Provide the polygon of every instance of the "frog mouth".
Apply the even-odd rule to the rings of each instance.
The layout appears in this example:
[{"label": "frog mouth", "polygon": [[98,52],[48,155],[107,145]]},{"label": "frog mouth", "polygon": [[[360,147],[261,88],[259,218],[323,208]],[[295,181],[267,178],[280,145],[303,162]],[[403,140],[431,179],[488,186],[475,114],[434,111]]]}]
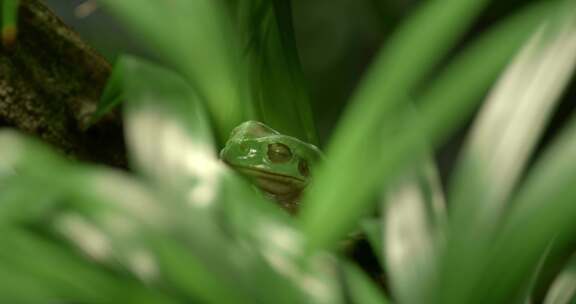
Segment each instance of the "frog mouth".
[{"label": "frog mouth", "polygon": [[300,178],[270,171],[258,168],[238,165],[232,164],[224,160],[225,163],[234,168],[243,174],[244,174],[258,180],[261,180],[273,183],[277,183],[295,186],[301,189],[306,183],[306,181]]},{"label": "frog mouth", "polygon": [[285,175],[256,168],[242,167],[235,167],[241,173],[252,179],[255,185],[262,190],[275,196],[300,193],[306,184],[305,181],[296,177]]},{"label": "frog mouth", "polygon": [[236,169],[242,173],[251,176],[255,178],[264,179],[277,182],[285,182],[285,183],[301,185],[305,184],[305,180],[292,176],[286,175],[265,170],[251,167],[231,165]]}]

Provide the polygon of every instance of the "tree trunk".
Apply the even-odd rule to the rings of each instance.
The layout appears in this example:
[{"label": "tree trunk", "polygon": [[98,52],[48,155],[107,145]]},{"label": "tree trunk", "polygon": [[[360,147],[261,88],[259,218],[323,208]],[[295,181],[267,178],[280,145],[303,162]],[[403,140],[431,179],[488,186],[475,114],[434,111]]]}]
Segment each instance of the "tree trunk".
[{"label": "tree trunk", "polygon": [[72,158],[124,167],[126,163],[120,118],[117,113],[112,113],[87,130],[85,126],[88,116],[96,107],[101,93],[110,72],[110,64],[84,42],[50,10],[38,0],[22,0],[19,12],[18,38],[12,45],[0,47],[0,126],[9,126],[34,135],[55,146]]}]

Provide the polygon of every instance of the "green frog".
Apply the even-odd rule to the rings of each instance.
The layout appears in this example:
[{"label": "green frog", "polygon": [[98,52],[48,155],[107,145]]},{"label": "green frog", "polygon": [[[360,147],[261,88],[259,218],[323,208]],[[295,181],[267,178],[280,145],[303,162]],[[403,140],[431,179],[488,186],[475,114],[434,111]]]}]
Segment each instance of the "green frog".
[{"label": "green frog", "polygon": [[317,147],[290,136],[284,135],[264,124],[256,121],[246,121],[233,130],[228,141],[220,154],[220,158],[227,164],[250,179],[265,195],[273,199],[290,212],[295,214],[302,193],[310,180],[314,166],[321,160],[322,154]]}]

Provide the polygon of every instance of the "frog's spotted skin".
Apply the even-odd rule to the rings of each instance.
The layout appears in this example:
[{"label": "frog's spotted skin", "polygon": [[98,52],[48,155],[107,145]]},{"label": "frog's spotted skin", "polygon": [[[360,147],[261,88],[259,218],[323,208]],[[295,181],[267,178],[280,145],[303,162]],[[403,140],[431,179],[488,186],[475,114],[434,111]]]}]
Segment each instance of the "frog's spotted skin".
[{"label": "frog's spotted skin", "polygon": [[289,136],[283,135],[262,123],[255,121],[247,121],[234,129],[226,145],[220,154],[221,159],[236,170],[249,177],[265,193],[291,212],[295,212],[302,192],[309,182],[313,167],[322,157],[319,149],[312,145]]}]

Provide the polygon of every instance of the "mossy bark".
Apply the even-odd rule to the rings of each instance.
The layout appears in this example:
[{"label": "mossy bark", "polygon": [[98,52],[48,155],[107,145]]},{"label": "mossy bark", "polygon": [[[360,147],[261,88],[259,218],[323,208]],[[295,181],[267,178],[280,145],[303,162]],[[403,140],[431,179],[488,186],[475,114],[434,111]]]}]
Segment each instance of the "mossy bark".
[{"label": "mossy bark", "polygon": [[56,16],[40,0],[22,0],[19,12],[18,36],[13,44],[0,46],[0,126],[13,127],[34,135],[58,148],[66,154],[78,159],[124,167],[125,163],[121,123],[118,115],[113,113],[89,129],[85,126],[88,115],[95,109],[100,95],[110,72],[110,64]]}]

